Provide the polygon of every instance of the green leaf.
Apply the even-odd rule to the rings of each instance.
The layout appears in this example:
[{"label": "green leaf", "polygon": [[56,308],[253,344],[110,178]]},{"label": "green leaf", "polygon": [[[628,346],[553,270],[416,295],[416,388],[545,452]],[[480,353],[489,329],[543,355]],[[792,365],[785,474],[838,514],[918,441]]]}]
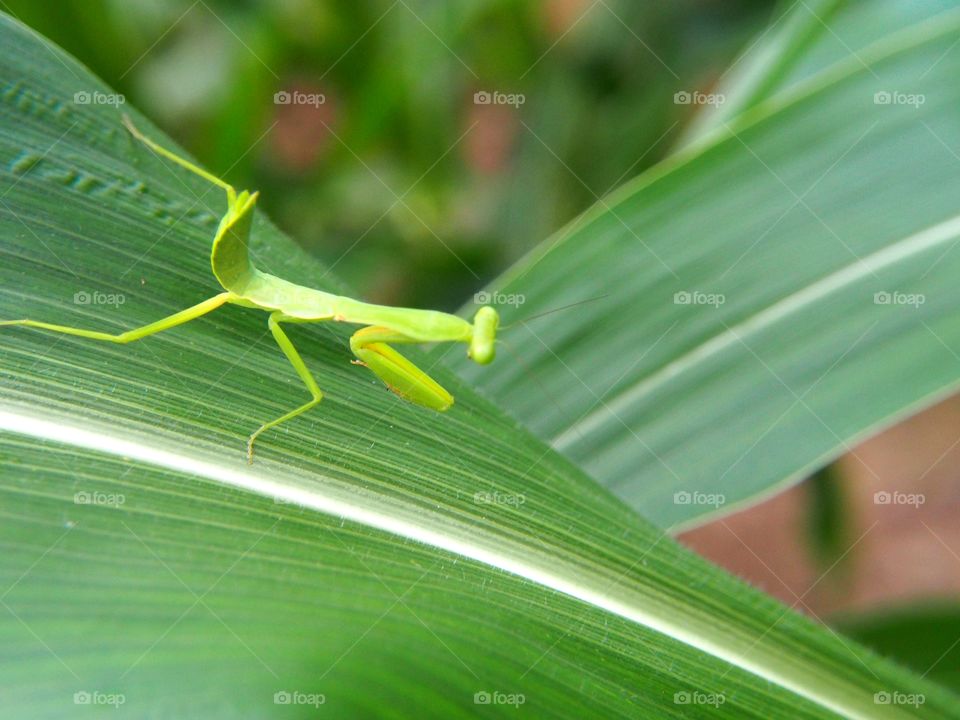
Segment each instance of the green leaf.
[{"label": "green leaf", "polygon": [[960,610],[955,603],[940,602],[914,606],[907,606],[864,614],[846,615],[833,619],[845,633],[885,656],[891,658],[925,676],[955,690],[960,690],[960,644],[956,641],[960,634]]},{"label": "green leaf", "polygon": [[[763,102],[615,192],[546,242],[494,284],[506,324],[521,323],[506,336],[505,361],[484,372],[455,363],[460,371],[525,425],[662,528],[689,525],[795,482],[878,430],[954,391],[960,378],[960,326],[955,322],[960,254],[953,247],[960,239],[960,148],[954,147],[960,112],[960,88],[954,80],[960,70],[960,12],[953,10],[896,31]],[[599,295],[603,299],[526,323],[524,318]]]},{"label": "green leaf", "polygon": [[[79,716],[118,709],[116,717],[314,717],[318,708],[333,717],[475,717],[486,698],[520,704],[535,717],[960,718],[956,698],[816,625],[682,549],[444,370],[437,374],[457,395],[457,406],[443,416],[401,402],[348,360],[344,327],[295,327],[293,337],[327,393],[321,408],[262,438],[255,465],[244,463],[244,438],[263,420],[302,403],[305,392],[267,333],[263,313],[228,308],[128,347],[9,326],[0,333],[0,638],[4,711],[19,718]],[[32,317],[82,327],[130,329],[217,293],[208,261],[211,236],[225,203],[220,191],[156,158],[126,133],[107,89],[69,57],[6,17],[0,23],[0,318]],[[252,256],[262,267],[292,280],[333,288],[327,272],[260,217],[254,227]],[[875,704],[877,692],[922,693],[923,707]],[[516,708],[502,702],[485,710],[510,715]],[[158,138],[145,119],[126,107],[143,130]]]},{"label": "green leaf", "polygon": [[844,59],[855,58],[872,44],[901,29],[932,18],[955,7],[955,0],[920,0],[908,3],[892,0],[811,0],[803,3],[785,2],[772,19],[770,26],[759,35],[723,74],[717,92],[724,96],[723,104],[706,106],[694,119],[685,134],[689,140],[708,134],[747,110],[812,77]]},{"label": "green leaf", "polygon": [[[849,0],[812,0],[808,2],[784,5],[768,27],[757,37],[723,74],[716,93],[723,97],[723,102],[704,106],[686,129],[684,135],[688,142],[707,134],[785,88],[793,80],[797,65],[801,64],[815,52],[831,29],[835,15],[841,7],[849,7]],[[866,27],[876,28],[875,22],[866,22]],[[844,55],[831,58],[831,64]]]}]

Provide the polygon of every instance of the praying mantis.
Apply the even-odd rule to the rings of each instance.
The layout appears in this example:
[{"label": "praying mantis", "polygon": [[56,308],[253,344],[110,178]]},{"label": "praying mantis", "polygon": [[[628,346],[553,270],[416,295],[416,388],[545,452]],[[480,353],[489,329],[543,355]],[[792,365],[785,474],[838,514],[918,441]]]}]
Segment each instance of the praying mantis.
[{"label": "praying mantis", "polygon": [[368,367],[396,395],[415,404],[440,412],[452,407],[455,398],[435,380],[390,346],[394,344],[460,342],[467,344],[469,358],[481,365],[494,361],[499,315],[489,304],[478,309],[472,322],[444,312],[372,304],[299,285],[256,269],[249,257],[248,244],[258,192],[241,191],[143,135],[126,115],[122,120],[132,136],[157,153],[225,190],[228,207],[214,236],[211,251],[211,271],[224,291],[200,303],[152,323],[116,334],[78,328],[28,319],[0,321],[0,326],[21,326],[52,331],[107,342],[125,344],[188,323],[228,303],[269,312],[267,327],[310,394],[312,399],[289,412],[260,426],[247,440],[247,461],[253,463],[255,442],[262,433],[295,418],[320,403],[324,394],[281,325],[286,323],[343,322],[365,326],[353,333],[349,345],[357,359],[352,362]]}]

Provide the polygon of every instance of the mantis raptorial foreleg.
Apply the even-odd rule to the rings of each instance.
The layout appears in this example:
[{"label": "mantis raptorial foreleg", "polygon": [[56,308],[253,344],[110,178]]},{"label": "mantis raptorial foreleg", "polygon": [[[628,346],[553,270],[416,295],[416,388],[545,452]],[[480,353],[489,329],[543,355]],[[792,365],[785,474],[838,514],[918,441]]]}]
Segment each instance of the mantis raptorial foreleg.
[{"label": "mantis raptorial foreleg", "polygon": [[248,438],[247,451],[248,463],[252,463],[254,443],[259,435],[265,431],[297,416],[308,410],[320,402],[323,396],[315,380],[293,344],[280,326],[280,321],[297,322],[297,318],[290,318],[279,312],[269,314],[268,325],[277,343],[311,394],[313,399],[276,419],[262,425]]},{"label": "mantis raptorial foreleg", "polygon": [[122,344],[128,343],[185,323],[195,319],[220,307],[231,299],[233,293],[225,292],[211,298],[198,304],[150,324],[121,333],[115,334],[83,329],[26,319],[7,321],[0,321],[0,326],[22,326],[48,330],[86,338]]},{"label": "mantis raptorial foreleg", "polygon": [[431,338],[413,338],[385,327],[371,326],[357,331],[350,339],[351,349],[361,362],[382,379],[389,389],[401,397],[417,404],[443,412],[453,404],[453,398],[450,393],[423,371],[386,343],[410,343],[429,342]]}]

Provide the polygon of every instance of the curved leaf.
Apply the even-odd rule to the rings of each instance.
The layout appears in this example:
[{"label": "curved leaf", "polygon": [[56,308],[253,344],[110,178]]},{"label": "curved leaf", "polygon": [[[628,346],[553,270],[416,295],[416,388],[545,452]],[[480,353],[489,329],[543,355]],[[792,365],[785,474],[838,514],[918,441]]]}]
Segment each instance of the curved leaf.
[{"label": "curved leaf", "polygon": [[720,86],[715,90],[726,99],[722,104],[705,106],[689,126],[685,134],[689,140],[701,137],[733,120],[736,116],[846,59],[855,58],[872,44],[902,29],[933,18],[955,7],[955,0],[919,0],[909,3],[889,0],[810,0],[798,3],[785,3],[772,20],[771,25],[756,38],[722,76]]},{"label": "curved leaf", "polygon": [[[763,32],[746,49],[723,74],[716,93],[723,97],[723,102],[704,106],[684,131],[685,141],[690,142],[709,133],[788,86],[797,66],[817,50],[831,30],[837,11],[850,5],[849,0],[812,0],[808,2],[786,4]],[[865,24],[870,28],[876,27],[872,21]],[[841,58],[835,57],[830,64]]]},{"label": "curved leaf", "polygon": [[954,10],[897,31],[759,105],[620,189],[545,243],[494,284],[501,298],[526,298],[523,307],[503,307],[505,324],[597,295],[606,297],[573,310],[524,323],[508,339],[520,362],[499,364],[485,373],[458,366],[464,374],[549,443],[663,528],[689,524],[802,478],[867,435],[955,390],[960,376],[960,328],[955,321],[960,232],[960,148],[955,147],[960,111],[960,88],[953,80],[960,71],[960,12]]}]

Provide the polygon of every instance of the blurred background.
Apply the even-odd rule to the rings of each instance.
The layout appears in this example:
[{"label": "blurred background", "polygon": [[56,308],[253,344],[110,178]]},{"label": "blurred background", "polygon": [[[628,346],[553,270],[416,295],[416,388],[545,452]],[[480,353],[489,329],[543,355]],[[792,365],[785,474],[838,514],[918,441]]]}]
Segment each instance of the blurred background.
[{"label": "blurred background", "polygon": [[[520,256],[611,189],[668,153],[692,107],[673,103],[674,92],[706,87],[716,80],[751,36],[767,24],[775,4],[769,0],[680,0],[668,3],[639,3],[616,0],[156,0],[5,0],[4,8],[72,53],[209,167],[238,186],[261,189],[261,206],[282,229],[306,246],[365,298],[382,302],[453,309]],[[490,104],[475,103],[475,93],[487,93]]]},{"label": "blurred background", "polygon": [[[377,302],[454,310],[500,272],[607,192],[668,155],[696,107],[674,101],[676,92],[710,91],[743,48],[789,5],[767,0],[680,0],[648,4],[619,0],[248,0],[3,0],[4,9],[74,54],[208,167],[236,185],[263,190],[260,205],[277,224],[330,267],[362,297]],[[831,621],[936,679],[960,687],[960,615],[948,600],[960,593],[960,535],[950,511],[960,498],[960,402],[953,399],[867,442],[813,479],[760,505],[681,535],[685,544],[810,616]],[[874,491],[895,487],[939,500],[910,506],[876,503]]]}]

